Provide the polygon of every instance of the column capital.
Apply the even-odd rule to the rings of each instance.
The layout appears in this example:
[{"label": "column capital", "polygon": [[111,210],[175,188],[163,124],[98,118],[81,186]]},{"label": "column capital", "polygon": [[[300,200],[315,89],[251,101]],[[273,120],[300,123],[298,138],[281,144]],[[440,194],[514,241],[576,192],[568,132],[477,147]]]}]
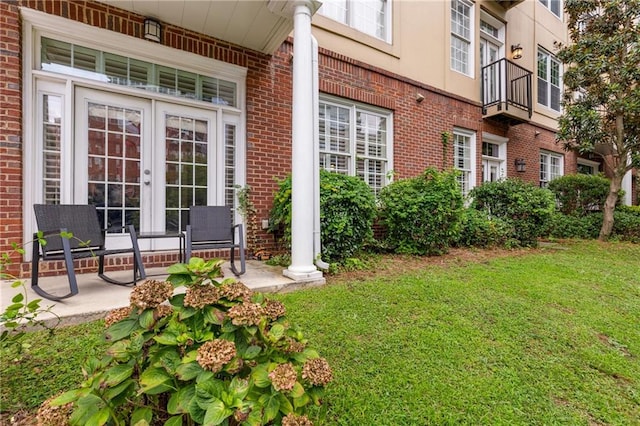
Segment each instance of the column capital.
[{"label": "column capital", "polygon": [[293,18],[294,15],[298,6],[305,6],[309,9],[310,16],[313,16],[322,5],[321,1],[315,0],[268,0],[267,7],[274,14],[288,18]]}]

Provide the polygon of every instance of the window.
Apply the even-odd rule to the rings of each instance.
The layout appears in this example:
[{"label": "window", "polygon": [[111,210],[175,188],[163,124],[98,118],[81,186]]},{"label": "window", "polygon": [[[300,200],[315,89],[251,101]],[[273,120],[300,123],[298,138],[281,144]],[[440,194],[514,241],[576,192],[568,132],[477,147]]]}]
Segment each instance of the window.
[{"label": "window", "polygon": [[469,192],[475,185],[475,133],[460,129],[455,129],[453,133],[454,161],[454,167],[461,172],[458,178],[463,195],[467,196]]},{"label": "window", "polygon": [[391,16],[390,0],[324,0],[322,6],[319,10],[319,13],[331,19],[351,27],[359,31],[385,41],[390,42],[390,14]]},{"label": "window", "polygon": [[465,0],[451,0],[451,68],[464,74],[471,75],[471,67],[472,59],[471,55],[472,37],[472,4]]},{"label": "window", "polygon": [[561,75],[562,71],[560,62],[552,55],[543,49],[538,49],[538,59],[537,63],[538,69],[538,103],[547,107],[555,111],[560,111],[561,83]]},{"label": "window", "polygon": [[391,114],[385,111],[371,108],[357,104],[344,104],[339,102],[321,101],[319,111],[319,135],[320,167],[333,172],[360,177],[370,185],[376,195],[386,183],[386,175],[391,168],[390,164],[391,152]]},{"label": "window", "polygon": [[539,0],[539,2],[552,12],[555,15],[560,18],[561,17],[562,9],[562,1],[560,0]]},{"label": "window", "polygon": [[540,187],[546,187],[550,181],[563,175],[563,155],[555,153],[542,151],[540,154]]},{"label": "window", "polygon": [[577,173],[581,174],[594,175],[598,174],[600,165],[598,162],[580,158],[577,161]]}]

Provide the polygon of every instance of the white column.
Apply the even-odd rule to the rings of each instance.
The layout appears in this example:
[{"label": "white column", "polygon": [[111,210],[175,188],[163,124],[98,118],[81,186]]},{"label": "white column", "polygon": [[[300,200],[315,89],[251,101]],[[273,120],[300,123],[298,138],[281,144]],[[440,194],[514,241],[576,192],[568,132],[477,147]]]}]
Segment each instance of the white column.
[{"label": "white column", "polygon": [[314,183],[314,145],[314,125],[313,102],[311,17],[310,2],[302,1],[295,4],[294,15],[293,86],[292,113],[292,187],[291,264],[283,274],[297,281],[310,281],[323,280],[322,274],[314,265],[313,227],[314,223],[313,205]]}]

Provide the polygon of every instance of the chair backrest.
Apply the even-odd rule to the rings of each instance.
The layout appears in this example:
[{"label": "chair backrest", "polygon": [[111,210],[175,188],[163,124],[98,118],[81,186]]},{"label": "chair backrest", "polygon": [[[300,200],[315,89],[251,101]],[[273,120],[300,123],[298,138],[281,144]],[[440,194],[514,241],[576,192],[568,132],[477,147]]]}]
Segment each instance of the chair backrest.
[{"label": "chair backrest", "polygon": [[189,210],[189,224],[191,225],[192,239],[193,242],[211,241],[233,241],[233,227],[232,212],[230,206],[191,206]]},{"label": "chair backrest", "polygon": [[74,237],[69,240],[71,249],[86,248],[95,248],[104,246],[104,236],[98,218],[96,207],[93,205],[47,205],[35,204],[34,209],[38,229],[46,233],[56,233],[53,235],[48,235],[44,237],[48,244],[42,246],[43,253],[62,250],[62,240],[58,233],[63,228],[72,233]]}]

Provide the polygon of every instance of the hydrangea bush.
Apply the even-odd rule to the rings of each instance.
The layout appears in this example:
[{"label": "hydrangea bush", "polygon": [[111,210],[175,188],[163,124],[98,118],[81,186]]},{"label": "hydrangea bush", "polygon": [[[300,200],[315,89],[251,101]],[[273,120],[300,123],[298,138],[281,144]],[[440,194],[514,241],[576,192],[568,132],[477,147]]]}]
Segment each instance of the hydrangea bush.
[{"label": "hydrangea bush", "polygon": [[[289,323],[282,303],[253,292],[243,284],[233,279],[220,280],[222,261],[192,258],[188,264],[177,264],[170,267],[167,282],[147,280],[133,288],[130,298],[130,306],[112,311],[105,319],[106,337],[113,342],[103,358],[89,360],[83,370],[85,379],[80,388],[72,390],[44,403],[39,412],[39,423],[44,424],[101,425],[195,425],[275,425],[292,426],[313,425],[305,413],[311,404],[320,405],[325,386],[332,380],[332,372],[326,360],[309,347],[301,332]],[[186,292],[173,292],[179,286],[185,286]],[[68,422],[59,420],[68,417]]]}]

